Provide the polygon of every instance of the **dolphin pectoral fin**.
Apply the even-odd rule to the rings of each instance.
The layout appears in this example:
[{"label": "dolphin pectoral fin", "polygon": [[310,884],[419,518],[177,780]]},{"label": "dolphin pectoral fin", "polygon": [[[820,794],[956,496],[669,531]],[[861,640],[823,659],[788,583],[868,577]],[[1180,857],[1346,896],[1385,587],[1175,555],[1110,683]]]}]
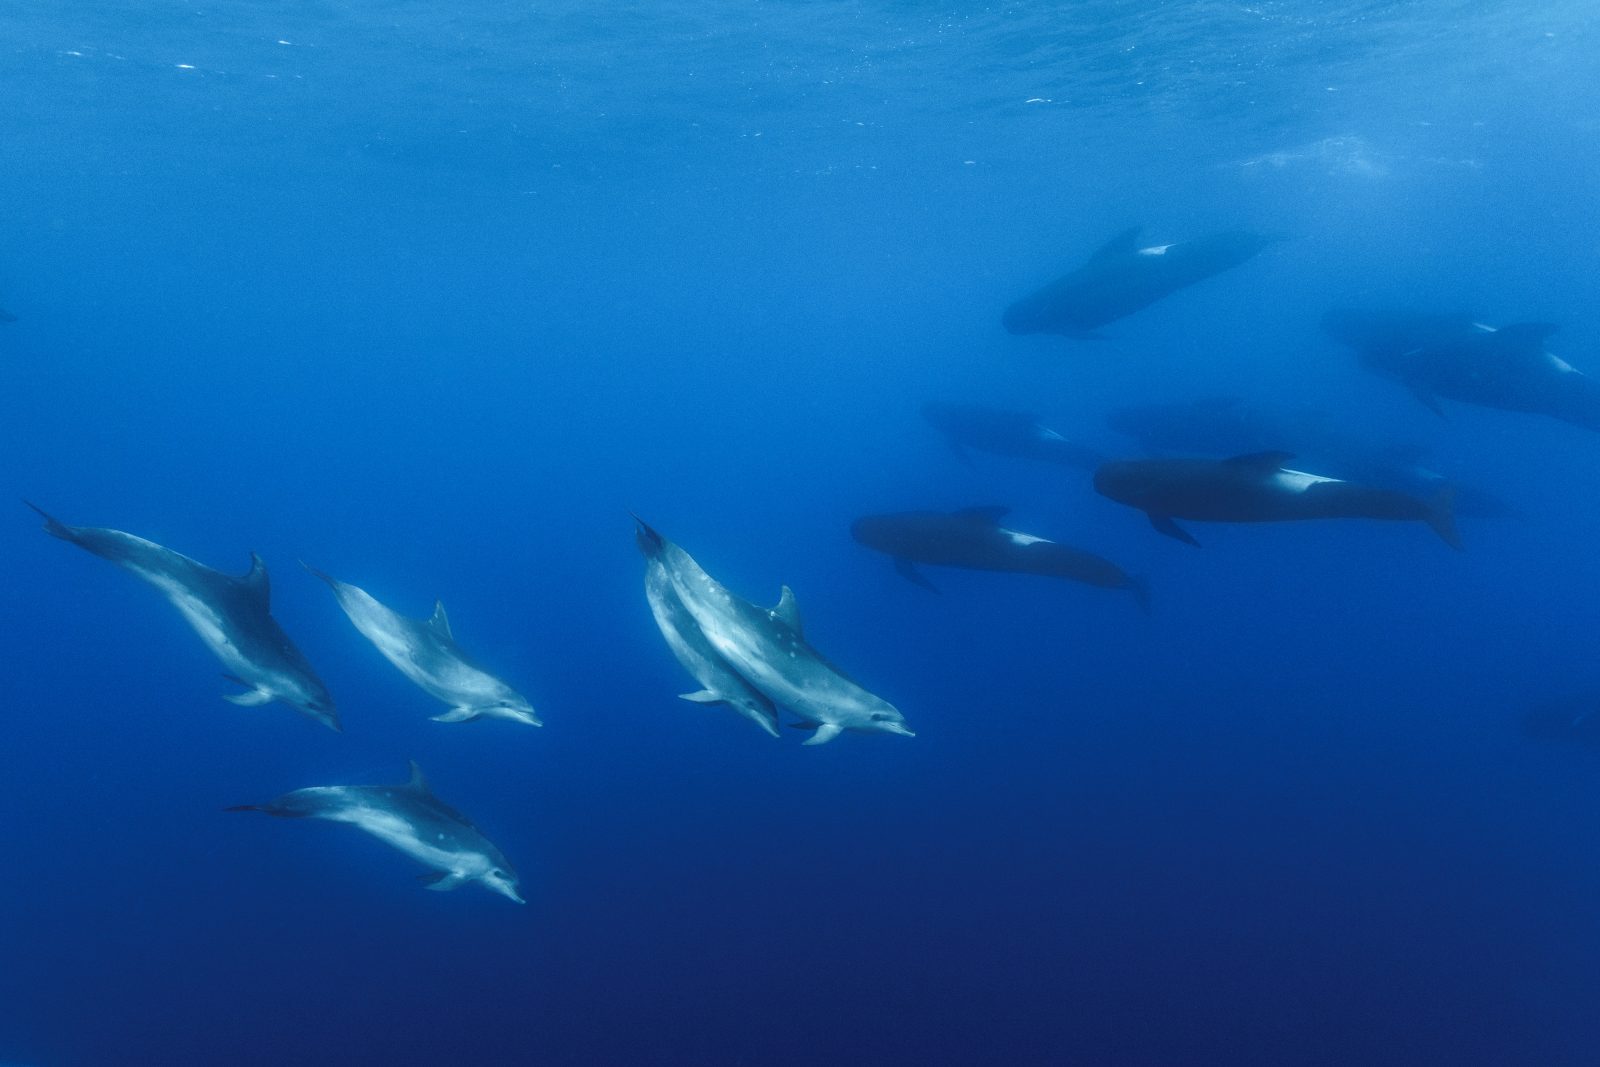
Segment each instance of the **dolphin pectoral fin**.
[{"label": "dolphin pectoral fin", "polygon": [[696,692],[680,694],[679,699],[699,704],[709,705],[727,703],[724,697],[709,689],[704,689]]},{"label": "dolphin pectoral fin", "polygon": [[1158,532],[1195,547],[1200,547],[1200,543],[1190,534],[1175,523],[1171,517],[1152,513],[1147,513],[1151,526]]},{"label": "dolphin pectoral fin", "polygon": [[895,571],[909,581],[933,593],[940,593],[940,590],[917,569],[912,562],[901,557],[895,557],[894,562]]},{"label": "dolphin pectoral fin", "polygon": [[824,744],[834,739],[843,732],[843,728],[837,724],[825,723],[818,726],[815,734],[802,743],[807,746]]},{"label": "dolphin pectoral fin", "polygon": [[482,714],[480,709],[471,707],[459,706],[439,715],[431,717],[431,721],[446,723],[453,723],[469,721],[477,718]]},{"label": "dolphin pectoral fin", "polygon": [[252,707],[264,705],[270,703],[274,698],[270,692],[260,689],[253,689],[244,693],[232,694],[224,694],[224,699],[238,706],[247,707]]},{"label": "dolphin pectoral fin", "polygon": [[446,891],[453,890],[465,883],[466,879],[457,873],[447,872],[428,872],[418,876],[418,880],[425,888],[435,891]]}]

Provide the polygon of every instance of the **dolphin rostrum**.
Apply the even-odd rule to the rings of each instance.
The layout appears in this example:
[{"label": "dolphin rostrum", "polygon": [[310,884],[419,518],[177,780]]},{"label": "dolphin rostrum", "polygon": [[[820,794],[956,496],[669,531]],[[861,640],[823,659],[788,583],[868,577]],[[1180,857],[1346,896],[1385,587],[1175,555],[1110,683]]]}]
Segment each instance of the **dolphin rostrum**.
[{"label": "dolphin rostrum", "polygon": [[774,738],[778,736],[777,713],[773,703],[748,683],[713,648],[675,592],[671,577],[643,524],[636,538],[647,558],[646,594],[653,616],[670,649],[679,662],[702,687],[699,691],[680,695],[682,699],[701,704],[724,704],[755,722]]},{"label": "dolphin rostrum", "polygon": [[638,539],[648,558],[660,562],[681,604],[712,650],[754,689],[773,702],[788,707],[817,732],[804,744],[813,745],[829,742],[845,730],[886,732],[912,737],[899,710],[842,674],[806,642],[795,597],[786,585],[777,606],[767,610],[734,595],[708,575],[687,553],[639,520]]},{"label": "dolphin rostrum", "polygon": [[451,710],[433,717],[434,721],[454,723],[481,718],[500,718],[536,726],[542,725],[528,700],[500,679],[478,666],[456,645],[442,602],[436,602],[433,614],[427,621],[410,619],[390,609],[362,589],[302,563],[310,573],[329,584],[339,605],[354,625],[405,676],[430,695],[450,706]]},{"label": "dolphin rostrum", "polygon": [[120,566],[159,589],[227,669],[228,676],[248,690],[224,698],[240,706],[259,706],[278,699],[336,731],[341,729],[334,703],[321,680],[270,613],[270,587],[265,563],[253,553],[250,572],[238,577],[226,575],[158,544],[118,530],[65,525],[31,503],[30,507],[44,517],[46,531]]},{"label": "dolphin rostrum", "polygon": [[501,852],[467,818],[435,796],[415,762],[411,762],[409,781],[403,785],[307,787],[286,793],[265,804],[232,806],[227,811],[256,811],[282,818],[316,818],[348,823],[429,867],[434,873],[418,876],[427,889],[445,891],[474,880],[518,903],[526,903],[518,892],[518,877]]}]

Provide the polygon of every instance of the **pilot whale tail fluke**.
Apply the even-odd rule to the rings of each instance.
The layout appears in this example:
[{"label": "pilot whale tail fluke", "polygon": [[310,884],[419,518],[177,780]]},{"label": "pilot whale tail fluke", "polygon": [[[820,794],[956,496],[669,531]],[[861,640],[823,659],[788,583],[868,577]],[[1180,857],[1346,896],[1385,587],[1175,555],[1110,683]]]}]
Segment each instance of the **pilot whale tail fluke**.
[{"label": "pilot whale tail fluke", "polygon": [[74,528],[63,523],[30,501],[24,500],[25,504],[44,519],[44,529],[53,536],[65,540],[72,541],[76,540]]},{"label": "pilot whale tail fluke", "polygon": [[1449,546],[1459,551],[1464,550],[1464,545],[1456,528],[1454,514],[1454,504],[1455,492],[1454,487],[1446,485],[1429,502],[1429,511],[1425,521]]}]

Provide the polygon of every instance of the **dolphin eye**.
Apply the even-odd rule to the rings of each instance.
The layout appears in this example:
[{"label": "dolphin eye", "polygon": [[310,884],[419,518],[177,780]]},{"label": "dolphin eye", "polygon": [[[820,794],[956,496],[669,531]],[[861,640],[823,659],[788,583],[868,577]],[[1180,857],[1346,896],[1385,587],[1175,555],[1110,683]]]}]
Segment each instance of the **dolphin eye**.
[{"label": "dolphin eye", "polygon": [[886,713],[872,713],[870,717],[872,721],[889,721],[892,717]]}]

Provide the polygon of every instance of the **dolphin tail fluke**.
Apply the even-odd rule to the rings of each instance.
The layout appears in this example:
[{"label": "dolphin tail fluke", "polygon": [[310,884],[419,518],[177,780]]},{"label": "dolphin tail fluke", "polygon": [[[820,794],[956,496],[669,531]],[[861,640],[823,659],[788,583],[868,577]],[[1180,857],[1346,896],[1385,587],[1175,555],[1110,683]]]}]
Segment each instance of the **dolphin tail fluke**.
[{"label": "dolphin tail fluke", "polygon": [[665,539],[642,519],[630,510],[629,513],[636,523],[636,542],[642,554],[647,558],[654,559],[665,546]]},{"label": "dolphin tail fluke", "polygon": [[1429,502],[1429,510],[1425,520],[1432,529],[1451,547],[1459,551],[1465,549],[1455,525],[1454,514],[1454,487],[1446,485]]},{"label": "dolphin tail fluke", "polygon": [[1142,576],[1128,576],[1125,587],[1131,592],[1141,611],[1146,615],[1150,615],[1152,611],[1148,583]]},{"label": "dolphin tail fluke", "polygon": [[25,504],[44,519],[44,529],[53,536],[65,540],[72,541],[76,540],[74,528],[66,524],[62,523],[47,512],[30,501],[24,500]]},{"label": "dolphin tail fluke", "polygon": [[303,560],[299,560],[302,567],[311,575],[327,583],[330,587],[337,588],[337,580],[325,572],[308,564]]}]

